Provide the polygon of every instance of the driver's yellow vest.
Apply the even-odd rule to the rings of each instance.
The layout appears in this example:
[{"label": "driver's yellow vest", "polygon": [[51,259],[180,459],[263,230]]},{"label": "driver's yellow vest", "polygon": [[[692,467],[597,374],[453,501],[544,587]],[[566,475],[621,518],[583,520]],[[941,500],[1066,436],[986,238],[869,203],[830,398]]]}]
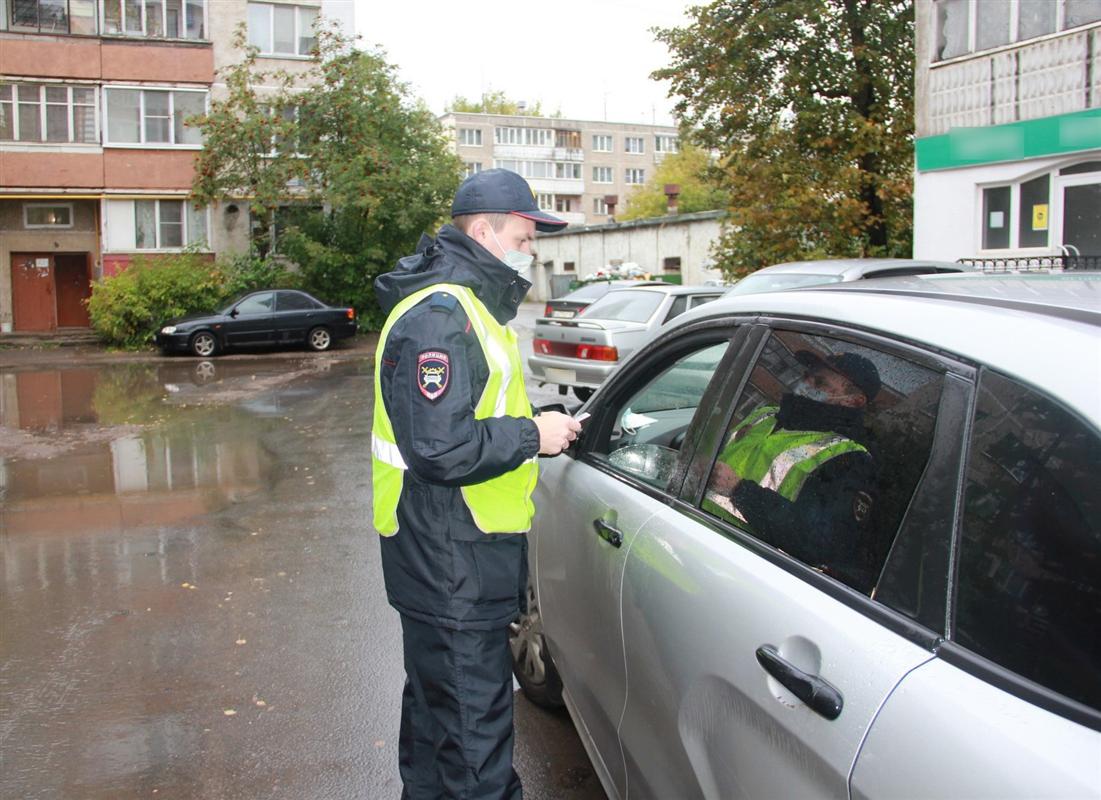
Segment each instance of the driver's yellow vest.
[{"label": "driver's yellow vest", "polygon": [[[382,536],[393,536],[398,530],[397,508],[407,467],[399,450],[381,392],[381,364],[388,335],[395,322],[422,300],[437,292],[451,293],[459,300],[479,341],[489,369],[489,376],[474,412],[475,419],[506,416],[532,418],[531,408],[524,384],[522,365],[514,331],[498,322],[469,288],[450,284],[435,284],[406,297],[392,310],[382,331],[376,352],[373,427],[372,431],[373,497],[373,524]],[[534,457],[513,470],[481,483],[461,487],[461,494],[477,527],[485,533],[520,533],[530,530],[534,507],[531,497],[538,475],[537,461]]]}]

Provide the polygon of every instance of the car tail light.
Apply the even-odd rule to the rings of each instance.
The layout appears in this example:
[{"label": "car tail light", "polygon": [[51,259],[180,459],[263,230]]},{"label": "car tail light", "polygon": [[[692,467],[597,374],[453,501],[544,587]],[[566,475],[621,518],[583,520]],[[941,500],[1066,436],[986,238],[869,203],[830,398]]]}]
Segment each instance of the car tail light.
[{"label": "car tail light", "polygon": [[582,359],[602,361],[618,361],[618,351],[614,346],[594,345],[577,345],[577,357]]},{"label": "car tail light", "polygon": [[551,317],[553,312],[552,306],[548,303],[545,307],[544,312],[544,317]]},{"label": "car tail light", "polygon": [[354,320],[355,316],[354,308],[347,308],[346,311],[346,315],[349,320]]},{"label": "car tail light", "polygon": [[618,350],[613,346],[565,343],[566,342],[554,342],[546,339],[536,338],[533,342],[533,351],[540,354],[601,361],[618,361]]}]

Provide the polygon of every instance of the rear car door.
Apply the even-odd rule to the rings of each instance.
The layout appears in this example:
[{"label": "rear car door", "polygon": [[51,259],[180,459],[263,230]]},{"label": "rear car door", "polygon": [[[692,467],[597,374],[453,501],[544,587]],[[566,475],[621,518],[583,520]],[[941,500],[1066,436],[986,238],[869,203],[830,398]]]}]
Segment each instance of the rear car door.
[{"label": "rear car door", "polygon": [[258,345],[271,343],[275,339],[274,315],[275,292],[268,291],[250,294],[237,303],[231,311],[231,318],[225,324],[225,334],[227,342],[231,345]]},{"label": "rear car door", "polygon": [[318,323],[321,313],[319,306],[309,297],[301,292],[285,290],[276,292],[275,327],[277,342],[303,342],[309,329]]},{"label": "rear car door", "polygon": [[[629,694],[620,729],[630,798],[701,797],[711,798],[844,797],[861,742],[882,703],[907,673],[930,660],[943,625],[943,614],[926,627],[873,601],[878,575],[897,534],[935,503],[937,487],[921,479],[926,472],[958,475],[959,427],[967,390],[931,355],[867,340],[855,333],[803,323],[777,323],[770,329],[754,327],[754,353],[717,402],[710,425],[701,432],[679,498],[645,523],[633,540],[623,576],[622,623]],[[805,373],[797,353],[808,350],[823,357],[854,352],[875,364],[884,386],[865,412],[866,432],[860,437],[877,462],[867,487],[827,489],[840,498],[831,531],[855,547],[820,546],[812,518],[786,529],[761,524],[716,487],[714,464],[743,421],[766,406],[778,405],[782,419],[794,419],[793,389]],[[927,602],[943,610],[948,587],[943,572],[939,583],[922,586]]]},{"label": "rear car door", "polygon": [[[957,565],[950,640],[938,647],[938,657],[910,674],[891,696],[871,728],[853,774],[852,795],[858,798],[891,796],[1033,798],[1101,797],[1101,501],[1096,488],[1101,469],[1101,435],[1094,421],[1085,420],[1042,391],[985,369],[978,384],[953,565]],[[917,569],[909,564],[899,575]]]},{"label": "rear car door", "polygon": [[[726,352],[732,328],[712,327],[697,336],[658,350],[632,370],[630,382],[615,382],[586,407],[591,412],[576,456],[545,460],[535,497],[538,513],[531,539],[538,591],[537,595],[548,645],[563,681],[564,695],[591,756],[606,785],[625,797],[625,777],[617,733],[627,693],[620,623],[619,593],[625,557],[638,530],[665,506],[678,482],[677,457],[697,410],[712,407],[704,398]],[[647,428],[640,436],[638,426]]]}]

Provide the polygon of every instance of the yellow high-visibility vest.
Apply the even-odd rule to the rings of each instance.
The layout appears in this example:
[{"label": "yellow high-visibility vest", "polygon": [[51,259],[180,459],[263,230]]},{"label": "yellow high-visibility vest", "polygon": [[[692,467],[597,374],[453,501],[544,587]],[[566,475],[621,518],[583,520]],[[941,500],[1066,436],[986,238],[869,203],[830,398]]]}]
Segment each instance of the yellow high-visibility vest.
[{"label": "yellow high-visibility vest", "polygon": [[[393,308],[381,333],[376,353],[374,422],[372,431],[373,497],[373,524],[382,536],[393,536],[398,530],[397,508],[407,467],[398,447],[381,392],[381,364],[387,338],[395,322],[423,299],[438,292],[453,294],[462,306],[478,339],[489,368],[489,376],[475,409],[475,419],[506,416],[531,418],[531,408],[524,384],[522,365],[514,331],[498,322],[469,287],[450,284],[436,284],[411,294]],[[531,498],[538,476],[537,461],[534,457],[512,470],[484,482],[461,487],[461,493],[477,527],[485,533],[522,533],[530,529],[534,508]]]}]

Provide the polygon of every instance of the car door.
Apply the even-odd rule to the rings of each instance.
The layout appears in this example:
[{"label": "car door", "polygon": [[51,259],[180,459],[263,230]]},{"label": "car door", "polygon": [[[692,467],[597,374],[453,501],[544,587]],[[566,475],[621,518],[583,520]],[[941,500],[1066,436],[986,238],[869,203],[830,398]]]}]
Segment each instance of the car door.
[{"label": "car door", "polygon": [[624,380],[615,382],[590,403],[591,420],[587,420],[578,455],[547,460],[535,496],[537,511],[532,540],[539,604],[548,645],[563,682],[564,695],[605,786],[623,798],[626,787],[617,731],[626,699],[619,593],[625,557],[638,530],[666,505],[674,484],[678,451],[699,408],[709,408],[702,400],[728,346],[730,328],[710,328],[699,338],[671,344],[642,359]]},{"label": "car door", "polygon": [[[680,497],[648,520],[634,538],[623,574],[622,625],[629,693],[620,729],[629,797],[784,798],[843,797],[863,737],[885,699],[907,673],[930,660],[944,615],[929,628],[887,610],[873,600],[874,584],[854,586],[856,572],[826,553],[819,557],[783,539],[784,547],[803,556],[799,559],[775,544],[781,531],[754,527],[738,515],[737,491],[726,500],[713,490],[716,458],[740,432],[739,424],[770,403],[779,403],[781,419],[796,407],[793,390],[805,372],[797,352],[856,353],[873,361],[884,382],[875,410],[876,460],[875,486],[855,493],[838,530],[859,538],[880,567],[908,515],[928,506],[921,477],[933,463],[952,462],[952,436],[936,433],[939,419],[962,419],[944,411],[951,398],[961,405],[943,366],[925,354],[906,353],[906,358],[854,338],[841,339],[807,323],[763,332],[759,352],[718,401],[713,424],[702,432]],[[945,607],[946,582],[922,587]],[[808,531],[804,524],[783,533],[800,536]]]},{"label": "car door", "polygon": [[230,318],[225,324],[225,334],[227,342],[233,346],[270,344],[274,339],[274,307],[275,293],[269,291],[250,294],[236,304],[230,313]]},{"label": "car door", "polygon": [[890,698],[870,729],[852,777],[852,796],[858,798],[900,796],[1030,798],[1101,798],[1101,502],[1096,489],[1101,467],[1101,431],[1042,391],[991,371],[982,371],[978,385],[955,552],[956,584],[950,640],[938,647],[937,658],[909,674]]},{"label": "car door", "polygon": [[274,322],[276,340],[280,342],[293,343],[304,341],[308,330],[318,322],[321,311],[312,299],[300,292],[283,290],[276,292],[276,304]]}]

